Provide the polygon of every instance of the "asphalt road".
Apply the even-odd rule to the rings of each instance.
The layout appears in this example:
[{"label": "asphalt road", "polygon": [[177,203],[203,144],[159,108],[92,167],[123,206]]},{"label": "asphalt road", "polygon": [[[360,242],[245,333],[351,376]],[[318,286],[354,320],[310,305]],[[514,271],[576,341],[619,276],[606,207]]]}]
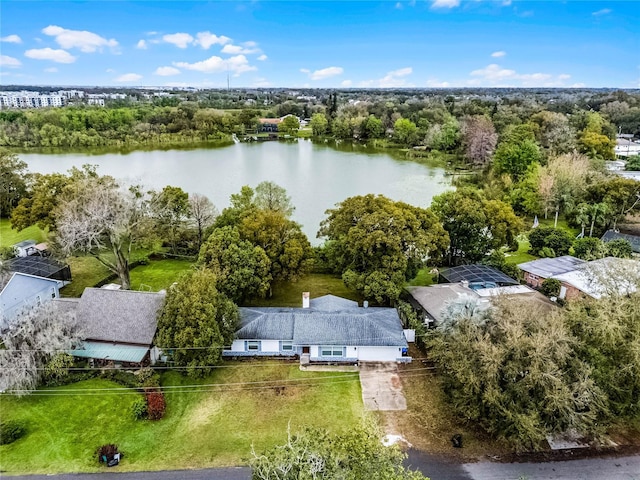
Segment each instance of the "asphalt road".
[{"label": "asphalt road", "polygon": [[[640,456],[632,456],[612,458],[600,458],[538,463],[505,463],[483,462],[471,464],[456,464],[442,457],[429,455],[415,450],[410,450],[406,465],[412,469],[421,471],[432,480],[603,480],[640,480]],[[105,473],[87,474],[40,475],[9,477],[13,480],[251,480],[250,469],[246,467],[214,469],[149,472],[117,472],[115,468]]]},{"label": "asphalt road", "polygon": [[[596,458],[544,463],[515,463],[505,464],[484,462],[462,465],[472,480],[516,480],[520,478],[530,480],[640,480],[640,455],[614,458]],[[438,480],[436,476],[431,480]]]}]

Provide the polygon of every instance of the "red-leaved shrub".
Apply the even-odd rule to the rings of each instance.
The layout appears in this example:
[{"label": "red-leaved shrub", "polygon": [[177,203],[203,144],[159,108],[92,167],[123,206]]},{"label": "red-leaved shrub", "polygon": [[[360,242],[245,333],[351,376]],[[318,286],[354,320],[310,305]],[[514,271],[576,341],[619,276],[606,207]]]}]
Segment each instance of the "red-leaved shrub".
[{"label": "red-leaved shrub", "polygon": [[158,390],[145,391],[145,393],[147,404],[147,413],[148,419],[153,420],[158,420],[162,418],[165,412],[166,407],[166,403],[162,392]]}]

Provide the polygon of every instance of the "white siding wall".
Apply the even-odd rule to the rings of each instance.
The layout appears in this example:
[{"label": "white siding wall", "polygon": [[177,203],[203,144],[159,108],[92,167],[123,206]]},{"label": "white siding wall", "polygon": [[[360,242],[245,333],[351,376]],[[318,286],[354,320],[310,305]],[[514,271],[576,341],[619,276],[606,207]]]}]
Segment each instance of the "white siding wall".
[{"label": "white siding wall", "polygon": [[310,357],[319,357],[319,346],[312,346],[314,345],[310,346]]},{"label": "white siding wall", "polygon": [[235,352],[245,351],[245,341],[243,340],[234,340],[231,347],[231,351],[237,351]]},{"label": "white siding wall", "polygon": [[[396,359],[402,357],[402,348],[398,347],[390,347],[358,347],[358,360],[365,361],[396,361]],[[347,351],[350,352],[352,347],[347,347]]]},{"label": "white siding wall", "polygon": [[279,342],[278,340],[262,340],[261,343],[261,352],[272,352],[277,353],[280,351]]}]

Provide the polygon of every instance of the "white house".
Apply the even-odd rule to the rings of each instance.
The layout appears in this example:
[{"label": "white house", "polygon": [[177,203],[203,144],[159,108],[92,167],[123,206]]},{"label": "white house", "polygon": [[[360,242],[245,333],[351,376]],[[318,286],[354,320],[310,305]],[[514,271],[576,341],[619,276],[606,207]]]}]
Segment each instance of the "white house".
[{"label": "white house", "polygon": [[223,352],[224,357],[262,356],[275,357],[290,357],[299,356],[303,362],[327,362],[356,363],[360,361],[399,362],[410,362],[411,358],[406,356],[408,346],[397,311],[393,308],[358,306],[357,302],[330,295],[309,300],[308,308],[250,307],[240,307],[241,324],[231,347]]},{"label": "white house", "polygon": [[640,143],[634,141],[629,139],[623,138],[618,138],[616,141],[616,145],[614,149],[616,156],[623,157],[629,157],[631,156],[640,155]]},{"label": "white house", "polygon": [[14,318],[24,309],[40,305],[55,298],[59,298],[59,290],[63,284],[63,281],[15,272],[9,279],[3,287],[0,283],[0,332],[6,329]]},{"label": "white house", "polygon": [[24,240],[12,246],[15,250],[17,257],[25,257],[29,255],[34,252],[35,252],[35,248],[37,243],[35,240]]}]

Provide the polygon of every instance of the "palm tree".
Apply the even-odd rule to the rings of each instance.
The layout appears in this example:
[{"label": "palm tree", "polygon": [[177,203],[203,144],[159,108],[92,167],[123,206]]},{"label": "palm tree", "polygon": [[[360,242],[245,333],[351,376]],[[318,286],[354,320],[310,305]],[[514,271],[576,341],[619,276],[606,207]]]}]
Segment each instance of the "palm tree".
[{"label": "palm tree", "polygon": [[595,223],[597,222],[599,225],[603,225],[606,221],[606,217],[611,213],[611,209],[607,203],[604,202],[596,204],[590,206],[589,211],[591,218],[591,223],[590,232],[589,236],[592,236]]},{"label": "palm tree", "polygon": [[586,225],[589,223],[590,215],[590,205],[586,203],[581,203],[576,207],[576,212],[575,221],[581,225],[582,231],[580,237],[583,239]]}]

